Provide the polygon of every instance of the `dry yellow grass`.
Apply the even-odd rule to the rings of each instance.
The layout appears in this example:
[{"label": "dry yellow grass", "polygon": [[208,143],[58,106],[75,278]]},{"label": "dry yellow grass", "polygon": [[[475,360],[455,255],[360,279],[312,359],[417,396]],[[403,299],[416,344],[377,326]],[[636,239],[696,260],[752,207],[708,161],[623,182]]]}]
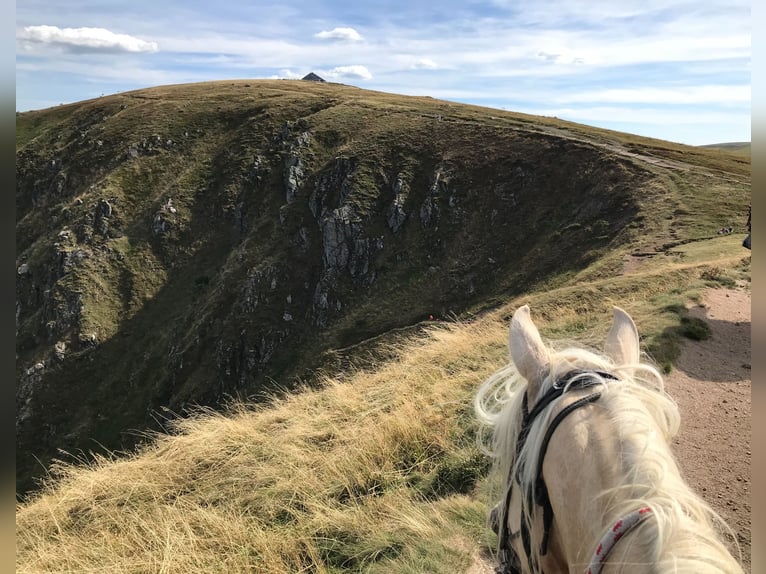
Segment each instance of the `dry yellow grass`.
[{"label": "dry yellow grass", "polygon": [[[649,265],[646,272],[601,279],[524,296],[470,323],[440,324],[387,350],[395,359],[336,378],[326,378],[321,387],[279,397],[262,406],[233,405],[224,415],[207,410],[175,423],[171,434],[154,437],[139,452],[84,464],[58,464],[47,488],[17,508],[16,560],[18,573],[60,572],[169,573],[206,572],[454,572],[467,570],[477,547],[491,544],[485,526],[487,463],[476,448],[472,396],[482,380],[506,361],[507,318],[519,304],[530,302],[546,336],[586,341],[604,336],[612,304],[619,304],[633,314],[643,335],[657,334],[669,321],[661,309],[673,297],[689,297],[701,284],[700,276],[712,256],[697,245],[683,264]],[[715,244],[715,264],[730,261],[729,273],[740,252]]]},{"label": "dry yellow grass", "polygon": [[[432,330],[426,342],[416,340],[398,351],[402,359],[382,366],[374,372],[350,374],[344,381],[328,379],[322,387],[275,400],[266,408],[235,407],[225,415],[206,412],[178,422],[174,434],[160,437],[134,455],[84,466],[58,465],[57,478],[50,489],[17,509],[17,572],[331,572],[336,568],[358,570],[400,555],[402,548],[421,541],[439,545],[449,527],[450,504],[440,500],[437,487],[422,488],[447,461],[470,457],[474,441],[465,434],[473,389],[503,359],[501,324],[487,323],[480,326],[446,326]],[[480,514],[482,509],[467,499],[463,503]]]}]

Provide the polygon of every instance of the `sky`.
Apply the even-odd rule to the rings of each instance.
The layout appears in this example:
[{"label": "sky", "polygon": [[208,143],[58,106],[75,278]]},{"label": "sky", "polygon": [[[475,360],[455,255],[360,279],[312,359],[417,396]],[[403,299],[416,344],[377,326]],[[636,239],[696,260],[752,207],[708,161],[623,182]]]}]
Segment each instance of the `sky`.
[{"label": "sky", "polygon": [[66,0],[16,0],[16,111],[39,109],[144,87],[211,80],[273,78],[298,79],[312,71],[329,81],[397,94],[422,96],[568,120],[584,124],[693,145],[751,141],[751,2],[739,0],[358,0],[260,0],[248,2],[197,0]]}]

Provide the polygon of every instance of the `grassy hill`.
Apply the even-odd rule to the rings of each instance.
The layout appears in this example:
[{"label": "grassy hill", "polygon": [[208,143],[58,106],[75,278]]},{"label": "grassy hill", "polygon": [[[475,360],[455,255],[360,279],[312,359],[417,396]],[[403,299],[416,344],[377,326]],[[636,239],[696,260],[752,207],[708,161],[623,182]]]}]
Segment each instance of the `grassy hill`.
[{"label": "grassy hill", "polygon": [[749,260],[735,237],[725,236],[690,243],[658,255],[635,272],[604,277],[597,263],[558,289],[530,292],[472,321],[441,323],[378,350],[390,359],[324,379],[321,385],[259,405],[234,404],[224,415],[208,411],[175,423],[169,434],[161,435],[134,454],[102,458],[91,464],[62,464],[55,467],[48,488],[17,508],[17,572],[317,572],[451,573],[467,571],[476,553],[494,544],[485,526],[488,462],[478,450],[471,400],[481,380],[506,362],[508,317],[519,304],[529,303],[541,319],[544,337],[602,341],[610,319],[610,304],[621,304],[633,315],[646,342],[664,338],[663,345],[678,343],[683,304],[698,297],[702,288],[750,278]]},{"label": "grassy hill", "polygon": [[[347,418],[337,457],[357,449],[359,482],[328,487],[333,511],[345,512],[354,492],[376,491],[363,470],[370,445],[343,446],[346,439],[363,439],[356,407],[366,401],[364,376],[392,369],[417,370],[395,358],[429,349],[428,318],[468,320],[521,298],[538,297],[552,333],[580,334],[598,325],[610,302],[643,301],[647,345],[669,369],[681,317],[673,303],[706,277],[724,281],[746,271],[735,236],[743,231],[750,194],[750,158],[714,149],[696,148],[544,118],[434,100],[373,92],[341,85],[294,81],[239,81],[160,87],[17,115],[17,490],[27,492],[61,449],[73,454],[131,447],[197,403],[220,408],[232,396],[260,398],[280,389],[313,389],[279,399],[279,409],[295,409],[287,436],[299,437],[293,463],[270,454],[279,472],[291,469],[313,485],[334,480],[323,472],[299,444],[327,431],[296,413],[327,403],[328,418]],[[396,491],[416,505],[444,504],[445,516],[454,511],[452,495],[469,493],[483,468],[472,449],[467,397],[477,381],[503,359],[500,338],[483,341],[493,355],[467,356],[466,386],[458,386],[460,367],[437,361],[434,367],[458,409],[418,421],[413,405],[433,402],[432,389],[401,391],[411,403],[382,425],[420,424],[414,442],[438,446],[421,454],[378,455],[395,465],[379,476],[381,492]],[[135,519],[151,528],[125,527],[150,540],[154,526],[142,512],[165,514],[169,506],[209,508],[222,505],[189,469],[221,469],[258,453],[258,436],[273,438],[279,427],[261,426],[274,410],[265,408],[224,419],[214,416],[179,424],[190,433],[148,444],[144,455],[104,467],[153,479],[167,472],[168,482],[148,489]],[[172,469],[145,471],[153,452],[163,461],[186,439],[219,448],[203,429],[234,420],[253,428],[243,447],[226,447],[209,467],[204,454],[182,453],[199,461],[176,476]],[[349,569],[358,551],[364,564],[401,555],[417,534],[385,551],[327,550],[297,541],[291,560],[318,560]],[[234,525],[232,512],[240,512],[249,533],[257,523],[281,533],[279,520],[243,508],[231,492],[232,507],[210,518]],[[621,276],[625,259],[644,256],[671,266],[644,278]],[[101,533],[87,495],[79,502],[88,518],[60,532],[80,536],[85,522]],[[85,494],[110,471],[76,473]],[[211,478],[214,491],[241,471],[228,467]],[[317,529],[292,538],[317,542],[324,509],[317,507]],[[242,468],[249,495],[256,496],[255,470]],[[131,500],[103,483],[105,502]],[[327,383],[321,373],[344,379],[341,386]],[[734,226],[732,237],[715,236],[723,226]],[[184,536],[206,536],[190,524]],[[216,541],[195,543],[217,553]],[[158,546],[141,560],[157,560]],[[704,253],[690,263],[693,248]],[[398,394],[384,384],[380,393]]]},{"label": "grassy hill", "polygon": [[724,142],[726,143],[711,144],[700,146],[704,148],[722,150],[749,157],[751,156],[751,142]]}]

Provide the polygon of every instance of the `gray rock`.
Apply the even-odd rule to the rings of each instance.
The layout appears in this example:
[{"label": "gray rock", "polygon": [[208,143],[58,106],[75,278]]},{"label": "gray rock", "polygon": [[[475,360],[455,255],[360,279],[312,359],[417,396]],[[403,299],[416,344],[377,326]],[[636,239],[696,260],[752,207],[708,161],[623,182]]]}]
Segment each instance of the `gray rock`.
[{"label": "gray rock", "polygon": [[299,121],[294,124],[290,122],[285,123],[282,128],[279,145],[286,151],[283,167],[283,180],[286,192],[286,200],[287,204],[294,202],[303,183],[305,175],[303,155],[309,151],[311,136],[309,132],[305,131],[294,134],[293,130],[294,126],[299,129],[306,128],[305,122]]},{"label": "gray rock", "polygon": [[58,339],[64,333],[80,330],[79,329],[84,307],[83,296],[81,292],[74,292],[57,282],[52,289],[46,289],[42,296],[42,311],[41,324],[45,324],[48,340]]},{"label": "gray rock", "polygon": [[440,213],[439,205],[438,201],[443,184],[442,180],[443,174],[441,170],[437,169],[432,183],[420,209],[420,216],[421,224],[425,227],[430,227],[438,220]]},{"label": "gray rock", "polygon": [[321,329],[327,327],[329,318],[328,311],[330,306],[329,301],[329,291],[332,286],[332,280],[324,276],[316,285],[312,299],[312,305],[311,309],[312,323],[317,327]]},{"label": "gray rock", "polygon": [[252,313],[262,304],[266,305],[270,304],[271,300],[270,291],[276,289],[278,283],[277,278],[278,269],[275,266],[270,265],[262,267],[249,269],[246,280],[242,286],[238,305],[242,312],[247,313]]},{"label": "gray rock", "polygon": [[407,214],[403,207],[409,194],[409,187],[405,181],[402,174],[399,173],[393,186],[394,198],[388,210],[387,218],[387,222],[392,231],[396,233],[400,230],[407,218]]},{"label": "gray rock", "polygon": [[295,155],[286,157],[284,171],[284,183],[286,191],[286,200],[288,204],[293,202],[297,198],[299,186],[301,185],[304,177],[303,164],[299,156]]},{"label": "gray rock", "polygon": [[178,212],[173,203],[172,198],[168,198],[167,200],[155,214],[152,223],[152,233],[155,235],[163,235],[172,230],[176,223],[174,215]]},{"label": "gray rock", "polygon": [[253,160],[253,162],[248,175],[251,181],[256,184],[260,183],[267,177],[269,170],[269,166],[267,160],[261,155],[256,155]]},{"label": "gray rock", "polygon": [[57,271],[58,273],[58,278],[62,277],[80,265],[84,259],[85,259],[91,256],[88,252],[81,248],[73,250],[67,249],[58,244],[54,244],[55,251],[55,255],[58,265]]},{"label": "gray rock", "polygon": [[305,227],[301,227],[298,232],[297,239],[297,243],[302,251],[306,252],[310,249],[311,245],[311,240],[310,233],[309,229]]},{"label": "gray rock", "polygon": [[344,205],[325,214],[320,221],[320,227],[322,239],[324,268],[326,272],[337,273],[344,269],[348,264],[351,251],[351,245],[358,232],[358,218],[350,205]]},{"label": "gray rock", "polygon": [[[321,173],[317,178],[316,183],[309,199],[309,207],[314,217],[318,219],[328,211],[334,208],[342,207],[352,191],[351,179],[353,171],[353,164],[348,158],[339,157],[334,160],[331,171]],[[328,199],[337,193],[338,199],[337,203],[333,206]]]},{"label": "gray rock", "polygon": [[432,197],[428,196],[424,201],[420,209],[420,219],[423,226],[426,227],[430,226],[432,221],[434,218],[434,214],[438,215],[438,205],[436,205]]},{"label": "gray rock", "polygon": [[109,224],[108,220],[112,217],[113,212],[113,208],[110,202],[105,199],[100,199],[94,210],[93,226],[97,232],[104,236],[108,236]]},{"label": "gray rock", "polygon": [[63,361],[66,354],[66,343],[63,341],[57,341],[54,346],[54,355],[58,361]]},{"label": "gray rock", "polygon": [[172,225],[163,212],[157,212],[154,216],[152,224],[152,233],[155,235],[163,235],[167,233],[172,229]]}]

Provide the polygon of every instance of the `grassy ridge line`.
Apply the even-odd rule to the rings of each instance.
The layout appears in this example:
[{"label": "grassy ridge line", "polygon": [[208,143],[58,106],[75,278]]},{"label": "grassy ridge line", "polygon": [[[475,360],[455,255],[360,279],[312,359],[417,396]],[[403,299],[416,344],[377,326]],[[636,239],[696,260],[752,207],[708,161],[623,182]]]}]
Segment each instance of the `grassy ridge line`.
[{"label": "grassy ridge line", "polygon": [[486,463],[474,446],[475,427],[470,402],[479,382],[506,361],[507,318],[518,305],[529,302],[548,337],[599,338],[607,325],[612,301],[632,312],[643,335],[655,336],[675,318],[665,310],[676,299],[682,301],[704,286],[701,273],[729,261],[727,272],[733,274],[740,254],[729,243],[722,258],[711,260],[708,247],[690,255],[703,258],[674,267],[662,265],[643,273],[605,279],[521,297],[469,324],[442,324],[387,350],[395,358],[371,371],[349,373],[342,381],[327,378],[322,388],[275,399],[266,407],[235,405],[227,415],[205,412],[177,423],[172,435],[159,437],[136,454],[84,466],[60,464],[47,491],[17,509],[17,572],[296,572],[453,572],[467,569],[475,545],[488,543],[484,527]]},{"label": "grassy ridge line", "polygon": [[[42,125],[46,130],[57,129],[75,109],[94,109],[123,102],[163,104],[165,113],[172,107],[178,114],[187,113],[190,101],[205,100],[209,107],[220,106],[233,109],[245,108],[257,99],[279,102],[280,107],[289,108],[294,98],[343,98],[343,105],[369,109],[376,114],[391,113],[438,118],[442,121],[457,121],[560,134],[564,132],[596,142],[623,144],[631,149],[644,148],[659,156],[676,158],[689,163],[710,167],[719,163],[722,170],[749,175],[750,162],[723,144],[719,146],[692,146],[569,122],[553,117],[536,116],[481,106],[462,104],[427,97],[409,96],[363,89],[336,83],[315,84],[308,81],[260,80],[234,80],[171,85],[136,90],[42,110],[17,113],[16,144],[18,150],[33,140]],[[153,113],[151,118],[161,124],[165,122]],[[143,118],[143,125],[152,124]]]}]

